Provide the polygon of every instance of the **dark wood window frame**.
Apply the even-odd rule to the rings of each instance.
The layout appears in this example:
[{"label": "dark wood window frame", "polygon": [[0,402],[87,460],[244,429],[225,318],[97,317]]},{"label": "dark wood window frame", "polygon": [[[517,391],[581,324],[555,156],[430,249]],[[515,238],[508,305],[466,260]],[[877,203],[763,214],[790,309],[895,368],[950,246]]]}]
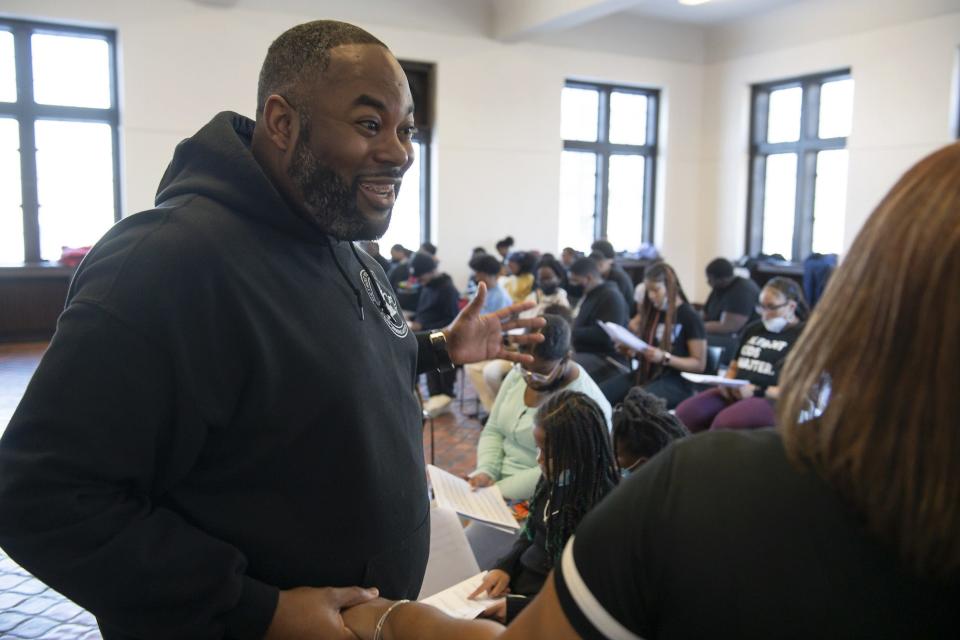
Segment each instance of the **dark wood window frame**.
[{"label": "dark wood window frame", "polygon": [[[597,133],[597,141],[591,142],[563,139],[563,151],[592,152],[596,157],[596,178],[594,212],[594,239],[606,238],[609,200],[609,160],[611,155],[640,155],[645,157],[644,170],[644,198],[642,208],[642,242],[653,243],[656,171],[658,152],[658,133],[660,90],[568,80],[564,86],[568,88],[585,89],[597,91],[599,95]],[[616,144],[609,142],[610,97],[613,92],[643,95],[647,97],[646,145]]]},{"label": "dark wood window frame", "polygon": [[400,63],[407,76],[415,106],[414,114],[417,131],[414,137],[414,142],[422,144],[426,152],[420,153],[416,161],[420,163],[420,222],[420,242],[430,242],[431,220],[431,178],[432,160],[430,151],[432,139],[434,104],[433,100],[435,76],[435,64],[402,60]]},{"label": "dark wood window frame", "polygon": [[[19,123],[19,144],[21,171],[21,203],[23,222],[25,265],[44,264],[41,259],[36,154],[35,126],[36,120],[61,120],[106,123],[111,126],[113,164],[114,220],[118,221],[122,216],[122,206],[120,176],[119,111],[116,50],[116,32],[112,30],[81,27],[61,24],[0,18],[0,30],[12,32],[14,37],[15,65],[17,92],[17,101],[13,103],[0,102],[0,117],[14,117]],[[107,109],[36,104],[34,100],[31,35],[39,33],[61,35],[94,37],[106,40],[109,46],[111,108]]]},{"label": "dark wood window frame", "polygon": [[[821,86],[828,82],[852,78],[850,68],[753,85],[751,102],[750,167],[746,244],[748,254],[755,255],[763,250],[763,222],[767,157],[774,154],[797,153],[797,167],[792,261],[800,261],[812,251],[817,154],[821,151],[846,149],[847,137],[819,139],[819,114]],[[801,125],[799,139],[793,142],[769,143],[767,137],[770,92],[793,87],[802,87]]]}]

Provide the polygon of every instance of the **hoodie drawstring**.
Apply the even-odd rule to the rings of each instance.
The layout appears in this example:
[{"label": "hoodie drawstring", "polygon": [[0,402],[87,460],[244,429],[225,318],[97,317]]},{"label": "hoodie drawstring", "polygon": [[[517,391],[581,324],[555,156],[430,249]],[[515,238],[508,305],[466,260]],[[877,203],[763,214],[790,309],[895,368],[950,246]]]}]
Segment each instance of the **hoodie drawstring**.
[{"label": "hoodie drawstring", "polygon": [[361,322],[365,319],[362,303],[361,293],[357,287],[352,282],[337,257],[329,237],[326,237],[326,244],[339,272],[344,280],[352,290],[355,296]]}]

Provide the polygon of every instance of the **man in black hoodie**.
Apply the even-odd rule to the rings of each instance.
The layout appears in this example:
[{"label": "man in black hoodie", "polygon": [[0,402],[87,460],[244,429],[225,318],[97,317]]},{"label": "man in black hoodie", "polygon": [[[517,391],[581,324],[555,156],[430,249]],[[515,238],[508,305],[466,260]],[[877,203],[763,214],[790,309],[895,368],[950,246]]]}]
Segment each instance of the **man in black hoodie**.
[{"label": "man in black hoodie", "polygon": [[320,21],[294,27],[272,43],[260,75],[256,121],[224,112],[179,146],[158,190],[155,209],[128,217],[112,228],[87,256],[74,278],[56,333],[0,443],[0,545],[28,570],[96,615],[105,639],[214,637],[245,638],[350,638],[342,626],[339,609],[372,597],[371,586],[390,598],[417,597],[427,557],[429,528],[419,406],[412,390],[418,372],[503,356],[501,329],[536,323],[505,321],[518,307],[481,317],[482,294],[445,330],[415,336],[404,321],[380,265],[357,249],[353,241],[378,237],[387,227],[402,175],[412,162],[413,106],[404,72],[385,46],[363,30],[341,23]]},{"label": "man in black hoodie", "polygon": [[[417,307],[411,327],[417,330],[440,329],[450,324],[457,315],[459,310],[458,302],[460,295],[450,276],[445,273],[437,273],[438,263],[430,253],[420,252],[415,255],[411,261],[412,272],[421,285]],[[424,407],[432,415],[439,413],[441,408],[448,409],[455,392],[456,370],[445,371],[431,371],[427,373],[427,384],[431,400]]]}]

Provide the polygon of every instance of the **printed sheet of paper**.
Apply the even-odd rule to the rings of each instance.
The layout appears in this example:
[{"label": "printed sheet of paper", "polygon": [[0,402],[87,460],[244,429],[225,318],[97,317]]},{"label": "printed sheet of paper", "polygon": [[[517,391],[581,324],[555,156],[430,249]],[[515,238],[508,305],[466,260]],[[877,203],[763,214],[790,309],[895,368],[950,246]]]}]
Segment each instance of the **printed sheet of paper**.
[{"label": "printed sheet of paper", "polygon": [[512,532],[518,531],[519,527],[509,508],[505,504],[499,488],[494,486],[473,490],[466,481],[432,465],[427,465],[427,470],[438,506],[452,509],[462,516]]},{"label": "printed sheet of paper", "polygon": [[481,584],[486,572],[482,572],[430,597],[420,600],[420,602],[433,606],[452,617],[466,619],[473,619],[489,607],[497,602],[500,598],[488,598],[482,594],[472,601],[469,596]]},{"label": "printed sheet of paper", "polygon": [[732,379],[720,376],[712,375],[698,374],[686,372],[681,372],[682,377],[697,384],[722,386],[729,387],[738,387],[747,385],[750,381],[739,379]]},{"label": "printed sheet of paper", "polygon": [[624,345],[635,351],[643,351],[650,345],[636,336],[626,328],[611,322],[607,322],[598,320],[597,323],[608,335],[614,342]]}]

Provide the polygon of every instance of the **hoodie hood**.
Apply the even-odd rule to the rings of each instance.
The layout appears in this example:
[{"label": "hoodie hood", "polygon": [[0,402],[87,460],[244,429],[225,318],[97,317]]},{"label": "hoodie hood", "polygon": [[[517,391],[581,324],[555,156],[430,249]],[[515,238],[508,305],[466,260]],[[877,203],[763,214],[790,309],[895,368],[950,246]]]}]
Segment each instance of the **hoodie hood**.
[{"label": "hoodie hood", "polygon": [[252,154],[251,145],[255,124],[253,120],[233,112],[221,112],[195,134],[178,145],[173,158],[162,177],[155,200],[157,206],[180,196],[202,196],[218,202],[241,215],[294,234],[303,239],[314,237],[321,239],[326,234],[291,209]]}]

